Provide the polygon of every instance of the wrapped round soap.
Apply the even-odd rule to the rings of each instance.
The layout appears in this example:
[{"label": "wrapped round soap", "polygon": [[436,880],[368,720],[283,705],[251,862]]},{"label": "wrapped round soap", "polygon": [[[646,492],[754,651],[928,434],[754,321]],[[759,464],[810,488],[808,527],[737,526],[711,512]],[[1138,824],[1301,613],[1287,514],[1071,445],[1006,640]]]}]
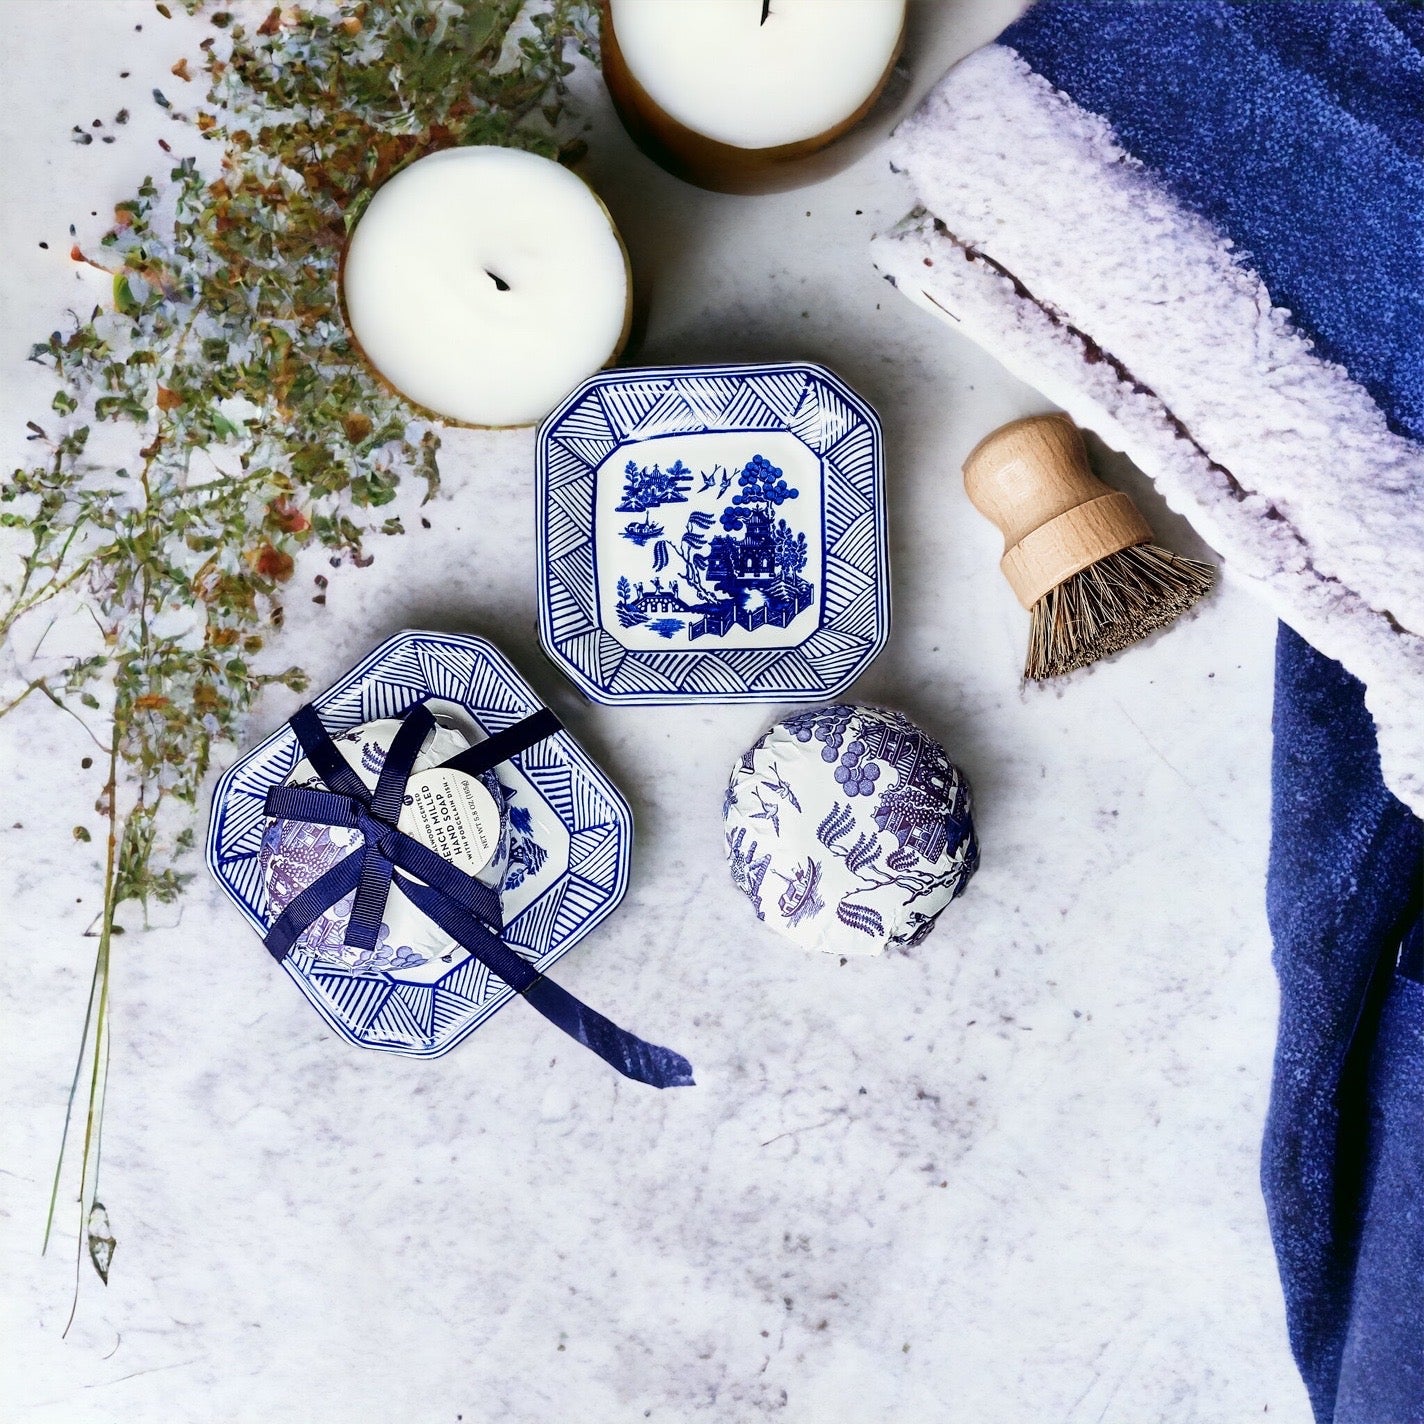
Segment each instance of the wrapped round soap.
[{"label": "wrapped round soap", "polygon": [[968,783],[940,745],[900,712],[839,703],[809,710],[776,723],[747,751],[733,769],[724,804],[726,847],[734,884],[748,896],[759,918],[803,946],[841,955],[875,955],[891,945],[913,945],[926,936],[945,907],[960,894],[979,862]]},{"label": "wrapped round soap", "polygon": [[[472,745],[461,730],[439,720],[423,744],[407,782],[398,827],[462,870],[495,889],[501,888],[509,857],[507,802],[492,771],[477,777],[439,765]],[[394,883],[389,891],[375,948],[364,952],[344,943],[356,896],[353,891],[324,912],[302,934],[296,944],[323,962],[359,971],[409,971],[427,963],[451,963],[457,941],[426,917]],[[360,830],[278,818],[269,821],[260,848],[260,866],[273,920],[300,894],[346,856],[362,849]],[[364,723],[331,738],[339,752],[370,790],[376,787],[387,752],[402,723],[394,718]],[[284,784],[329,789],[308,760],[300,761]]]}]

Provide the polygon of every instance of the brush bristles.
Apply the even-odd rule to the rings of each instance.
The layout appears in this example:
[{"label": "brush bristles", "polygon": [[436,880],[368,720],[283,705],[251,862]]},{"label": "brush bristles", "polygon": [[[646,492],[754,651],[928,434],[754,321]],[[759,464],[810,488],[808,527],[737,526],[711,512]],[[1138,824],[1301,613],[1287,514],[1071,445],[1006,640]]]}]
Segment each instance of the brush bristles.
[{"label": "brush bristles", "polygon": [[1086,568],[1046,594],[1033,606],[1025,677],[1037,680],[1063,675],[1112,654],[1176,619],[1210,590],[1216,577],[1213,565],[1183,558],[1152,544],[1141,544],[1119,551]]}]

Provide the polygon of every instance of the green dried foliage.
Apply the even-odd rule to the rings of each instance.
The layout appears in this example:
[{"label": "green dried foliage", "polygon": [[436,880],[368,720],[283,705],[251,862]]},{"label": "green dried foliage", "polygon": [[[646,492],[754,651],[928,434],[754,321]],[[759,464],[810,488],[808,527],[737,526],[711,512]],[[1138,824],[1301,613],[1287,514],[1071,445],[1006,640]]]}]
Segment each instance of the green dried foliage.
[{"label": "green dried foliage", "polygon": [[35,459],[0,486],[0,520],[18,541],[21,567],[0,605],[0,637],[31,648],[57,619],[92,627],[91,643],[16,692],[0,716],[36,692],[81,718],[103,750],[98,806],[108,828],[94,984],[64,1137],[78,1099],[87,1121],[79,1200],[82,1242],[103,1277],[113,1242],[92,1226],[107,1047],[108,952],[125,902],[171,901],[183,890],[195,803],[217,745],[241,742],[244,717],[264,686],[305,687],[300,668],[272,671],[264,653],[280,629],[297,553],[316,544],[343,570],[370,563],[366,538],[401,535],[400,519],[381,512],[412,478],[430,495],[438,485],[438,431],[373,377],[352,346],[339,311],[338,268],[345,237],[374,189],[403,166],[434,150],[470,142],[516,145],[571,162],[579,153],[560,133],[570,47],[590,48],[593,18],[585,0],[388,0],[243,18],[190,0],[190,10],[209,19],[203,98],[187,112],[155,90],[192,150],[120,205],[98,251],[71,255],[110,276],[113,300],[34,346],[32,356],[56,375],[51,412],[29,424]]}]

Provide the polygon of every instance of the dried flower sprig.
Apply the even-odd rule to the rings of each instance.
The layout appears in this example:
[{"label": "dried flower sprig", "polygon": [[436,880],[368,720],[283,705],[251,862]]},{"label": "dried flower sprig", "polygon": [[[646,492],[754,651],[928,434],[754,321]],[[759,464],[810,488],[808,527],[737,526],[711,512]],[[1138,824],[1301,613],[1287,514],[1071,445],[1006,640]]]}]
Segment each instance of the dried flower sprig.
[{"label": "dried flower sprig", "polygon": [[82,719],[101,750],[98,808],[108,827],[92,987],[44,1232],[50,1240],[76,1108],[85,1120],[79,1182],[80,1250],[106,1282],[115,1242],[96,1186],[108,1055],[108,986],[120,906],[177,898],[194,838],[193,810],[216,746],[240,741],[244,716],[264,686],[304,687],[301,669],[263,671],[257,660],[282,625],[284,592],[301,548],[320,544],[340,567],[368,564],[367,535],[402,533],[399,520],[379,515],[411,477],[436,490],[439,433],[371,375],[351,345],[339,311],[338,268],[345,237],[372,190],[422,154],[459,143],[513,144],[572,161],[577,145],[561,138],[569,46],[590,49],[593,19],[586,0],[371,0],[332,8],[259,11],[253,24],[228,11],[209,12],[205,95],[185,118],[196,149],[120,205],[99,252],[70,254],[112,281],[112,299],[34,347],[32,357],[55,372],[52,412],[28,426],[39,456],[0,487],[0,520],[16,543],[20,567],[0,606],[0,638],[12,649],[37,649],[57,622],[68,626],[65,655],[30,657],[0,715],[38,694]]}]

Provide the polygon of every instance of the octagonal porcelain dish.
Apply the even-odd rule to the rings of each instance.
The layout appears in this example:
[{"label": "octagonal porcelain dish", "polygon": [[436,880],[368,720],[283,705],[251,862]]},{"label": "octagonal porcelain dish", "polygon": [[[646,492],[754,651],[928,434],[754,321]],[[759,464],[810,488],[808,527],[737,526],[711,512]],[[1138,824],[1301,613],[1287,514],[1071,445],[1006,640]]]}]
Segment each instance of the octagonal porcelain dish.
[{"label": "octagonal porcelain dish", "polygon": [[[623,796],[566,731],[559,732],[494,769],[508,802],[512,838],[510,864],[502,890],[506,942],[543,972],[614,911],[626,889],[632,842],[632,814]],[[515,993],[461,948],[449,960],[370,972],[320,962],[299,946],[281,964],[327,1024],[353,1044],[414,1056],[433,1057],[446,1053],[513,998]],[[436,715],[461,727],[474,743],[540,709],[541,701],[501,652],[488,641],[470,636],[409,631],[391,638],[313,702],[329,731],[338,733],[365,722],[399,715],[424,696]],[[285,781],[303,755],[293,731],[285,724],[228,770],[216,788],[205,853],[210,871],[260,936],[271,921],[260,863],[266,792]]]},{"label": "octagonal porcelain dish", "polygon": [[889,632],[889,578],[883,492],[883,438],[874,410],[833,373],[813,363],[624,369],[598,373],[569,396],[540,427],[537,451],[540,641],[549,655],[593,701],[612,704],[824,700],[843,692],[882,648]]}]

